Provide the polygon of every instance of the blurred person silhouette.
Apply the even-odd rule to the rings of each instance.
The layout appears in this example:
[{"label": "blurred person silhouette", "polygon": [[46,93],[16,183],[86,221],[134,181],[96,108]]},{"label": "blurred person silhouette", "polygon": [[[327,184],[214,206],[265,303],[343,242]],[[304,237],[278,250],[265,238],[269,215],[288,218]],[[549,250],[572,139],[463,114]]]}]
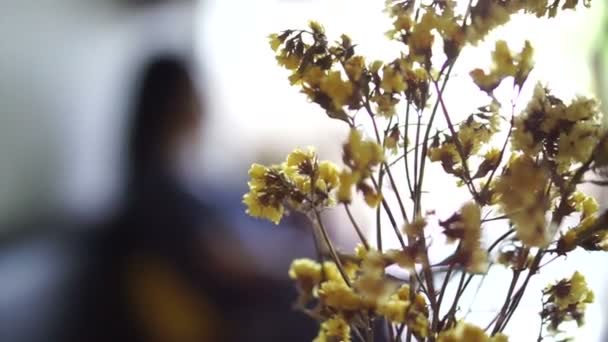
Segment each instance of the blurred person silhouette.
[{"label": "blurred person silhouette", "polygon": [[290,282],[265,277],[256,267],[253,257],[246,254],[222,217],[222,210],[205,200],[205,196],[213,196],[188,186],[184,174],[184,151],[197,144],[204,121],[204,111],[187,64],[178,57],[167,55],[154,58],[144,69],[139,83],[128,143],[128,169],[127,194],[122,208],[87,245],[89,261],[76,292],[76,306],[67,322],[71,327],[68,340],[79,341],[150,341],[154,342],[227,341],[311,341],[316,329],[312,321],[290,309],[295,296],[295,290]]},{"label": "blurred person silhouette", "polygon": [[179,156],[188,145],[197,143],[203,116],[198,96],[186,63],[174,56],[161,56],[151,61],[145,68],[139,81],[127,150],[127,189],[124,203],[118,214],[100,229],[100,235],[95,237],[87,254],[92,258],[84,275],[81,302],[76,312],[74,340],[87,341],[208,341],[228,339],[220,328],[223,315],[218,313],[223,304],[218,302],[227,287],[212,276],[219,260],[212,260],[210,249],[211,232],[222,235],[222,224],[216,216],[213,209],[195,196],[182,181]]}]

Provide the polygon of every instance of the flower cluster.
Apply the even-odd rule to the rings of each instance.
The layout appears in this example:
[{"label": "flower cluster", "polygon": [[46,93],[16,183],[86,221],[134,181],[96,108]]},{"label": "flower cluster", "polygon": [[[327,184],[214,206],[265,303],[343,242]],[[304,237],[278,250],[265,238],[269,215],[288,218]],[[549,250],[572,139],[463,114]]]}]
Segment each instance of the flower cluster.
[{"label": "flower cluster", "polygon": [[488,259],[486,250],[481,247],[481,214],[479,204],[472,202],[466,204],[461,208],[460,213],[457,213],[447,220],[440,223],[444,230],[444,234],[451,240],[460,240],[459,247],[453,262],[457,262],[465,266],[467,271],[473,273],[485,273],[488,268]]},{"label": "flower cluster", "polygon": [[606,220],[607,218],[605,214],[601,215],[598,214],[599,207],[595,199],[580,192],[576,192],[571,197],[571,207],[581,214],[579,224],[566,231],[557,242],[556,252],[561,255],[565,255],[578,247],[582,248],[589,251],[608,251],[608,227]]},{"label": "flower cluster", "polygon": [[382,147],[375,142],[368,140],[363,140],[361,132],[353,128],[350,132],[348,141],[343,146],[343,162],[349,168],[343,170],[340,175],[340,186],[338,192],[338,201],[345,203],[350,203],[352,198],[352,187],[354,186],[363,193],[366,203],[372,207],[377,207],[382,198],[379,192],[366,182],[370,177],[372,172],[384,159],[384,152]]},{"label": "flower cluster", "polygon": [[[418,338],[426,338],[429,333],[429,310],[425,297],[420,293],[413,293],[407,284],[400,286],[396,283],[386,282],[385,268],[401,258],[396,250],[383,253],[373,249],[367,250],[359,245],[355,257],[345,265],[347,280],[340,272],[337,265],[332,262],[325,262],[321,264],[309,259],[298,259],[293,261],[289,273],[290,277],[296,281],[300,295],[299,306],[306,307],[317,304],[316,311],[325,317],[325,310],[339,313],[340,317],[351,317],[352,323],[356,321],[355,317],[361,312],[371,312],[392,322],[405,324]],[[323,327],[329,321],[325,320],[319,336],[326,334]],[[323,319],[335,320],[334,315]]]},{"label": "flower cluster", "polygon": [[601,134],[600,117],[597,101],[581,97],[574,100],[568,105],[558,98],[552,95],[547,88],[537,85],[532,98],[522,115],[515,118],[512,142],[514,149],[522,152],[534,158],[540,154],[545,158],[555,163],[561,172],[569,171],[569,166],[573,163],[585,163],[591,158],[595,146],[599,143]]},{"label": "flower cluster", "polygon": [[521,88],[527,78],[533,67],[532,56],[533,50],[530,42],[526,41],[524,47],[520,53],[516,55],[512,54],[506,42],[502,40],[496,41],[495,49],[492,55],[494,65],[488,74],[481,69],[474,69],[470,74],[477,86],[490,95],[500,84],[506,77],[514,77],[514,84]]},{"label": "flower cluster", "polygon": [[497,334],[489,337],[483,329],[471,324],[460,321],[454,328],[441,332],[438,337],[437,342],[507,342],[508,338],[503,334]]},{"label": "flower cluster", "polygon": [[305,150],[297,149],[289,155],[284,163],[268,167],[258,164],[253,164],[249,171],[249,192],[243,196],[243,201],[247,208],[247,213],[254,217],[265,218],[278,225],[285,211],[285,207],[305,212],[307,208],[320,206],[325,207],[333,205],[332,191],[339,187],[339,171],[335,165],[327,161],[318,162],[316,154],[313,149]]},{"label": "flower cluster", "polygon": [[[462,123],[458,126],[458,130],[455,135],[443,134],[443,140],[436,134],[428,150],[428,156],[431,161],[436,162],[440,162],[445,172],[453,175],[461,179],[464,183],[474,179],[482,178],[498,166],[501,152],[496,149],[490,149],[481,154],[480,151],[492,138],[499,129],[500,121],[500,117],[498,114],[498,106],[491,104],[491,105],[478,108],[478,112],[471,115]],[[466,174],[463,160],[468,163],[473,156],[481,157],[482,161],[474,174]]]},{"label": "flower cluster", "polygon": [[[495,41],[489,69],[474,68],[469,74],[480,91],[469,96],[472,103],[480,93],[482,100],[464,121],[455,122],[444,94],[452,70],[462,50],[487,38],[492,29],[507,23],[513,14],[521,12],[550,18],[565,10],[581,7],[578,0],[477,0],[461,10],[453,0],[386,0],[386,9],[392,23],[386,37],[402,48],[396,59],[370,61],[356,52],[356,45],[347,34],[332,42],[321,24],[311,21],[306,29],[291,29],[268,36],[278,64],[289,72],[289,83],[299,88],[309,101],[321,107],[329,118],[343,121],[349,133],[342,146],[342,168],[327,161],[319,161],[314,150],[295,149],[281,164],[269,166],[254,164],[249,171],[249,192],[242,198],[250,215],[279,223],[284,214],[291,210],[307,214],[317,249],[318,260],[295,259],[288,271],[298,290],[297,307],[321,323],[316,342],[365,340],[374,335],[374,327],[387,325],[390,341],[411,340],[437,342],[506,342],[507,336],[502,334],[516,310],[532,278],[542,270],[547,256],[553,254],[555,261],[579,248],[589,251],[608,251],[608,212],[600,213],[596,200],[578,190],[589,170],[597,171],[598,183],[608,184],[608,133],[602,126],[597,101],[580,96],[567,103],[553,95],[545,86],[537,85],[520,114],[514,112],[534,64],[532,43],[526,41],[518,51],[512,51],[504,40]],[[463,320],[461,301],[472,279],[480,274],[493,275],[487,271],[497,263],[510,268],[511,283],[499,308],[485,330]],[[593,301],[593,296],[579,272],[551,286],[543,292],[542,323],[555,331],[564,320],[581,323],[586,305]],[[445,220],[437,220],[432,203],[426,203],[426,167],[440,167],[471,197]],[[353,254],[340,251],[332,242],[323,211],[339,203],[361,242]],[[371,207],[376,218],[374,227],[363,227],[351,211],[354,200],[362,199]],[[510,119],[504,111],[504,99],[498,99],[493,91],[511,77],[514,85]],[[433,237],[440,227],[453,253],[443,260],[433,260],[430,249],[447,247]],[[386,230],[395,235],[400,248],[386,249]],[[504,230],[495,240],[490,240],[489,225],[493,231]],[[373,128],[372,139],[366,138],[365,126]],[[375,242],[365,233],[373,230]]]},{"label": "flower cluster", "polygon": [[548,209],[549,203],[546,194],[548,179],[547,171],[526,155],[517,155],[512,157],[502,174],[493,185],[494,195],[494,200],[515,226],[518,238],[525,244],[529,246],[545,247],[550,242],[550,238],[545,215]]},{"label": "flower cluster", "polygon": [[351,336],[350,328],[349,324],[340,316],[335,316],[323,322],[320,329],[319,334],[312,342],[329,342],[334,341],[351,342],[350,334]]},{"label": "flower cluster", "polygon": [[[474,44],[484,39],[490,31],[498,27],[503,25],[509,21],[511,15],[521,11],[534,14],[538,17],[556,17],[558,10],[575,9],[578,4],[578,0],[565,0],[563,1],[557,0],[479,0],[475,6],[471,8],[471,25],[467,27],[466,36],[468,41]],[[590,0],[583,1],[584,6],[589,7]]]},{"label": "flower cluster", "polygon": [[588,289],[585,279],[579,272],[575,272],[570,279],[564,279],[551,286],[547,287],[543,292],[545,298],[543,302],[543,308],[541,315],[544,324],[548,324],[549,331],[556,331],[563,322],[570,321],[575,321],[579,326],[583,324],[586,306],[594,301],[594,295],[592,291]]}]

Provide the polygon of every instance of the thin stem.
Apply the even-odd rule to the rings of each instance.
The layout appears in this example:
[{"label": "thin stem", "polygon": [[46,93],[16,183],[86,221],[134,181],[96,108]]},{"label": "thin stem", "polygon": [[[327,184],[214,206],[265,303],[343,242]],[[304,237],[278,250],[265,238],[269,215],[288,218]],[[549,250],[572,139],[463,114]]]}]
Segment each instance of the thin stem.
[{"label": "thin stem", "polygon": [[409,221],[404,205],[397,187],[392,174],[389,167],[384,162],[386,173],[389,177],[389,180],[391,184],[391,186],[396,196],[405,224],[407,224]]},{"label": "thin stem", "polygon": [[[428,124],[424,137],[422,147],[422,151],[421,155],[426,156],[428,149],[428,145],[427,143],[429,140],[431,130],[439,105],[439,101],[437,100],[434,106],[429,119]],[[441,88],[441,92],[444,92],[452,70],[453,70],[455,63],[459,56],[456,56],[454,60],[450,63],[447,69]],[[426,162],[426,158],[423,157],[421,160],[420,170],[420,174],[418,182],[418,188],[422,189],[424,177],[424,173]],[[414,200],[420,202],[422,190],[416,193],[417,198]],[[466,22],[466,16],[465,19]]]},{"label": "thin stem", "polygon": [[[383,251],[382,234],[381,208],[379,205],[376,211],[376,242],[378,251],[381,252]],[[384,169],[383,171],[384,164],[381,163],[378,178],[378,184],[376,187],[376,191],[379,192],[383,182],[384,176]],[[386,205],[385,211],[386,210],[390,211]],[[375,184],[372,177],[373,182],[375,186]]]},{"label": "thin stem", "polygon": [[[406,245],[403,239],[403,237],[397,225],[396,221],[388,204],[384,198],[382,198],[381,202],[384,209],[388,216],[394,231],[398,239],[403,250],[406,250]],[[372,181],[377,191],[379,191],[378,189],[378,185],[375,180],[372,177]]]},{"label": "thin stem", "polygon": [[[414,187],[414,193],[416,194],[420,193],[421,189],[421,184],[415,180],[418,180],[418,176],[419,168],[418,170],[419,151],[419,147],[420,127],[421,129],[420,122],[421,114],[419,111],[418,115],[417,126],[415,138],[414,162],[414,180],[415,178]],[[421,208],[421,204],[419,200],[416,200],[414,202],[414,215],[413,213],[414,219],[420,212]],[[423,160],[426,156],[422,156]],[[420,197],[416,196],[417,199]],[[422,170],[419,171],[422,172]]]},{"label": "thin stem", "polygon": [[457,292],[453,302],[448,312],[444,317],[442,321],[446,321],[447,319],[447,323],[441,324],[444,328],[450,325],[451,322],[454,321],[455,313],[457,306],[461,296],[464,292],[462,289],[464,285],[464,281],[466,274],[466,273],[463,269],[462,272],[460,280],[457,288]]},{"label": "thin stem", "polygon": [[333,244],[328,236],[327,231],[321,219],[319,212],[316,207],[313,206],[313,211],[315,215],[313,222],[314,222],[321,232],[323,238],[336,265],[342,277],[347,285],[351,288],[351,284]]},{"label": "thin stem", "polygon": [[[408,150],[402,155],[398,157],[387,165],[391,167],[398,163],[401,159],[404,159],[406,154],[409,154],[415,151],[415,147],[413,147]],[[423,140],[416,146],[423,147],[424,149],[424,144],[429,141],[430,141],[434,138],[433,137],[424,138],[427,140]],[[447,127],[440,130],[436,131],[440,133],[450,130]],[[457,122],[456,125],[458,126],[467,121],[465,120],[467,119]],[[423,152],[422,155],[426,155]],[[424,126],[426,125],[421,125]]]},{"label": "thin stem", "polygon": [[433,82],[438,93],[438,100],[442,108],[442,110],[455,144],[462,163],[464,174],[463,180],[468,183],[472,193],[475,198],[478,199],[478,194],[475,185],[471,179],[470,171],[468,167],[467,158],[464,152],[464,149],[462,145],[452,122],[446,106],[441,92],[438,84],[434,79]]},{"label": "thin stem", "polygon": [[396,341],[401,341],[401,339],[403,332],[405,328],[405,324],[403,323],[401,323],[397,329],[397,334],[395,340]]},{"label": "thin stem", "polygon": [[370,247],[368,242],[366,238],[362,232],[359,226],[356,222],[347,204],[344,204],[344,207],[347,214],[351,223],[353,226],[359,238],[367,251]]},{"label": "thin stem", "polygon": [[[492,335],[496,334],[499,330],[506,317],[507,311],[511,302],[513,293],[518,280],[521,273],[521,269],[518,269],[513,271],[512,279],[504,302],[502,307],[497,316],[496,323],[492,332]],[[527,256],[527,253],[524,254]]]},{"label": "thin stem", "polygon": [[452,273],[455,263],[451,263],[446,274],[442,285],[437,303],[437,310],[439,311],[441,307],[442,302]]},{"label": "thin stem", "polygon": [[506,215],[500,215],[502,216],[492,217],[494,218],[485,219],[481,220],[481,223],[485,223],[494,221],[508,219],[508,216]]},{"label": "thin stem", "polygon": [[[409,166],[408,161],[407,155],[409,128],[410,103],[409,101],[407,104],[406,110],[404,134],[404,151],[403,156],[407,183],[410,194],[410,198],[414,201],[414,193],[413,188],[411,183]],[[392,164],[388,166],[390,167]]]}]

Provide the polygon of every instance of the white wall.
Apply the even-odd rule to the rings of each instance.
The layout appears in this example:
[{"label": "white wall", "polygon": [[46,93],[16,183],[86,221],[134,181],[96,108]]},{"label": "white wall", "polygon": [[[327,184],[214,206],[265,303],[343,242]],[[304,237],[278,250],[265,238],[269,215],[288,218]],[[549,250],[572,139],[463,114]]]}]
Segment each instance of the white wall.
[{"label": "white wall", "polygon": [[158,50],[182,50],[189,55],[193,49],[193,28],[194,2],[175,2],[162,8],[150,6],[126,7],[117,1],[83,0],[57,0],[23,1],[4,1],[0,16],[0,222],[29,218],[60,210],[76,211],[82,214],[98,213],[115,197],[120,186],[119,163],[127,100],[137,68],[144,57]]}]

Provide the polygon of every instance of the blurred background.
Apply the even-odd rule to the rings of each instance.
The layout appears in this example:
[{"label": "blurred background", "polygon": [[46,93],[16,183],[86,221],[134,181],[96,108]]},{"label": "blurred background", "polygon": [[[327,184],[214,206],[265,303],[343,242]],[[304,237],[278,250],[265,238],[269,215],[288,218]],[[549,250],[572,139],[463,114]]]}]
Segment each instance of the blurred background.
[{"label": "blurred background", "polygon": [[[0,341],[103,340],[190,341],[310,341],[316,334],[315,324],[290,308],[296,293],[285,274],[292,258],[313,256],[313,243],[304,220],[293,214],[279,227],[246,216],[240,198],[247,189],[247,169],[252,162],[275,163],[296,147],[317,146],[322,159],[340,160],[340,144],[346,132],[343,125],[327,120],[322,110],[306,102],[297,89],[287,86],[286,73],[276,65],[265,36],[284,29],[302,27],[312,18],[324,24],[331,38],[347,32],[370,59],[392,58],[399,50],[381,38],[391,23],[382,12],[384,1],[342,0],[47,0],[29,1],[5,0],[0,13],[0,335]],[[537,79],[547,83],[559,96],[588,95],[608,97],[608,10],[602,1],[595,1],[591,9],[568,12],[551,21],[519,16],[460,59],[445,100],[458,107],[471,87],[467,72],[478,65],[487,65],[493,40],[499,37],[518,47],[529,38],[535,47],[536,67],[521,98],[528,98]],[[599,300],[588,309],[587,325],[577,332],[577,341],[602,341],[608,276],[605,256],[582,253],[571,256],[564,265],[537,279],[538,287],[530,290],[511,326],[537,328],[539,304],[534,298],[547,282],[569,275],[576,268],[585,273]],[[445,183],[428,184],[437,213],[453,212],[466,197],[443,195]],[[356,241],[338,214],[332,231],[342,248],[351,248]],[[482,304],[472,307],[473,316],[483,317],[498,308]],[[511,331],[515,341],[526,341],[527,328]],[[590,189],[600,198],[604,208],[608,198],[600,189]],[[362,226],[371,226],[372,218],[361,213]],[[134,308],[127,316],[123,307]]]}]

